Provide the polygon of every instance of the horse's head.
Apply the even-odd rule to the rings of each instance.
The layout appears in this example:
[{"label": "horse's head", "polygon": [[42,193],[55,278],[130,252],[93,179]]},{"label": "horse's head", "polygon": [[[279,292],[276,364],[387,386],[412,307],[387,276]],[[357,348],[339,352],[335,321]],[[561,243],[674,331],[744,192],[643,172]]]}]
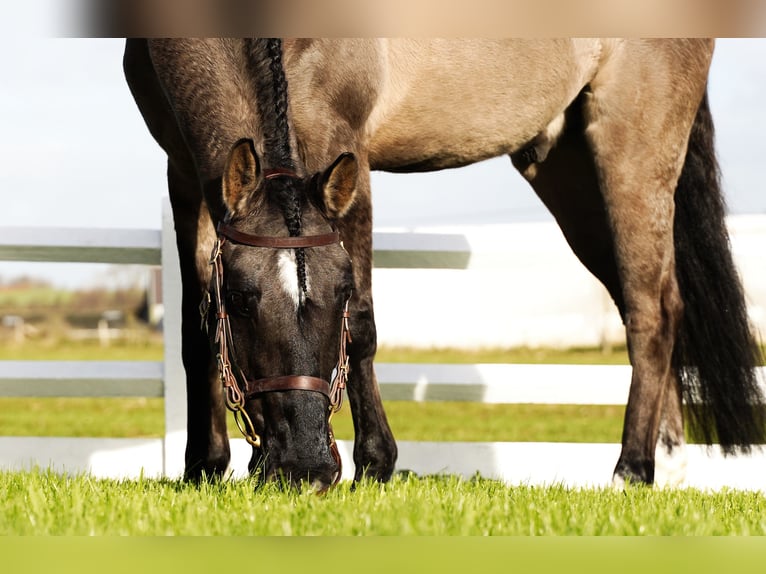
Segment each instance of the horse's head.
[{"label": "horse's head", "polygon": [[[331,388],[339,369],[344,372],[347,317],[344,313],[354,285],[351,262],[332,224],[352,203],[359,169],[353,154],[343,154],[324,172],[305,178],[281,169],[262,169],[251,140],[242,140],[233,147],[225,166],[222,182],[223,199],[229,213],[218,229],[220,239],[212,257],[211,306],[207,321],[214,350],[219,356],[219,369],[230,408],[243,407],[242,425],[255,448],[251,468],[262,461],[265,479],[284,478],[295,484],[306,481],[321,491],[330,486],[340,473],[340,461],[332,438],[329,416],[335,398],[340,396],[346,379],[339,378],[341,389]],[[232,379],[238,388],[231,389]]]}]

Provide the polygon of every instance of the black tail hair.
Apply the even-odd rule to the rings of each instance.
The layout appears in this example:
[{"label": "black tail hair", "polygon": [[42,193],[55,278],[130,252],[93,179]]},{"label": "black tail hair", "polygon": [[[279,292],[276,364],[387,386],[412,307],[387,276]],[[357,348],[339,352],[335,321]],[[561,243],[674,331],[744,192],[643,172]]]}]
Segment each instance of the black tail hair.
[{"label": "black tail hair", "polygon": [[714,149],[714,129],[706,93],[698,109],[691,133],[687,153],[675,196],[675,215],[674,226],[677,278],[685,307],[684,314],[673,356],[673,365],[680,377],[692,436],[708,444],[719,443],[724,453],[749,452],[751,445],[765,443],[766,427],[762,394],[756,376],[755,367],[762,363],[761,353],[749,325],[743,289],[732,258],[725,218],[725,205],[721,191],[719,170]]}]

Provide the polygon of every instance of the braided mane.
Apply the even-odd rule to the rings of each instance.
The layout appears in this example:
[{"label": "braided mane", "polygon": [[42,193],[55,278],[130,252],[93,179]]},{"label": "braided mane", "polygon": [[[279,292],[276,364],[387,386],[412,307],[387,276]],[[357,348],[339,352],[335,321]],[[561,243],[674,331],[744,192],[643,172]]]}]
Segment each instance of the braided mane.
[{"label": "braided mane", "polygon": [[[260,39],[249,39],[245,43],[249,63],[251,67],[256,90],[256,104],[262,126],[264,141],[264,161],[266,168],[283,168],[295,172],[299,167],[293,156],[289,119],[287,79],[284,72],[282,60],[282,41],[278,38]],[[301,205],[304,198],[296,186],[294,177],[279,177],[268,181],[266,189],[267,193],[275,199],[281,210],[290,236],[298,236],[301,232]],[[304,294],[308,292],[304,248],[297,248],[295,252],[299,284]]]}]

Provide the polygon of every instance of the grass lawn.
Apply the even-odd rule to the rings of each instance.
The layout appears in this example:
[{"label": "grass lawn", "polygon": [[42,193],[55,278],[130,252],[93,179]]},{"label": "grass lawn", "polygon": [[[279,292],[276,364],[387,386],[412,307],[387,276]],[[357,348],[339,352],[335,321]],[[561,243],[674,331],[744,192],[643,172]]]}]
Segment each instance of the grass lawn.
[{"label": "grass lawn", "polygon": [[[345,482],[321,497],[308,492],[285,490],[274,484],[258,486],[252,478],[194,485],[170,480],[100,480],[85,476],[60,476],[45,470],[0,473],[0,535],[321,535],[325,536],[366,535],[611,535],[766,535],[766,498],[759,492],[728,491],[706,493],[691,489],[660,490],[629,486],[624,492],[607,489],[570,489],[562,487],[513,487],[479,477],[469,480],[454,476],[426,476],[396,475],[389,484],[363,483],[354,487]],[[619,442],[624,407],[555,405],[504,405],[444,402],[386,402],[386,411],[397,440]],[[68,398],[0,398],[0,435],[149,437],[163,434],[163,399]],[[597,350],[551,351],[493,350],[471,353],[443,350],[382,349],[378,360],[390,362],[503,362],[618,363],[626,361],[622,350],[606,355]],[[80,344],[18,353],[0,348],[2,359],[162,360],[158,345],[101,347]],[[343,440],[354,437],[348,404],[333,420],[337,436]],[[230,420],[230,435],[240,436]]]},{"label": "grass lawn", "polygon": [[481,479],[465,480],[453,476],[420,478],[397,476],[388,484],[363,483],[352,490],[350,483],[342,483],[323,496],[292,490],[283,490],[273,483],[259,488],[252,479],[195,485],[166,480],[98,480],[86,477],[64,477],[45,471],[37,472],[0,472],[0,535],[327,535],[692,535],[766,535],[766,500],[761,493],[730,491],[706,493],[690,489],[659,490],[632,486],[623,491],[607,489],[569,489],[561,487],[510,487],[496,481]]},{"label": "grass lawn", "polygon": [[100,346],[98,341],[73,341],[53,339],[20,345],[12,344],[0,345],[0,360],[30,360],[85,361],[89,360],[110,361],[132,360],[139,361],[162,361],[164,357],[162,344],[159,339],[130,342],[122,341],[113,343],[105,347]]},{"label": "grass lawn", "polygon": [[[400,440],[448,441],[532,441],[555,442],[619,442],[624,406],[542,405],[504,405],[445,402],[423,403],[389,401],[384,405],[395,437]],[[153,398],[0,398],[0,435],[17,436],[159,437],[164,433],[163,399]],[[353,427],[348,403],[332,420],[337,439],[353,439]],[[230,436],[240,438],[239,432],[229,418]]]}]

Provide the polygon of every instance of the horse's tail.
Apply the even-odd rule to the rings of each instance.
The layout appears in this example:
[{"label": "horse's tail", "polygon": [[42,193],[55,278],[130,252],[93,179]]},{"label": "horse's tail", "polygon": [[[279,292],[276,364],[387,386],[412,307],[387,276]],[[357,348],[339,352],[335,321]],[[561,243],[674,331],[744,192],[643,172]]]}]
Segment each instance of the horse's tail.
[{"label": "horse's tail", "polygon": [[673,356],[673,365],[681,380],[692,436],[708,444],[719,443],[724,452],[749,451],[751,445],[766,442],[766,421],[764,417],[763,396],[758,384],[755,367],[761,363],[761,353],[749,325],[743,288],[733,262],[725,220],[725,207],[720,185],[720,176],[714,150],[714,131],[706,93],[698,110],[691,132],[685,161],[676,191],[674,227],[677,277],[684,306],[684,314]]}]

